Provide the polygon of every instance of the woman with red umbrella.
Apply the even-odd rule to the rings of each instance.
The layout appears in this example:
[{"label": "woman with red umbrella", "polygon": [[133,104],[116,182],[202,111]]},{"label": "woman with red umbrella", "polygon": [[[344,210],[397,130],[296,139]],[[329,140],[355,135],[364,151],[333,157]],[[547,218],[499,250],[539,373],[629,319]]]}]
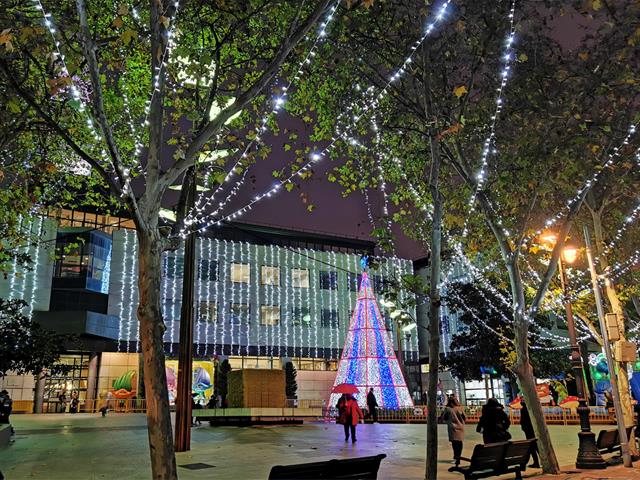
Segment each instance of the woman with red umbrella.
[{"label": "woman with red umbrella", "polygon": [[357,402],[351,394],[359,391],[356,386],[344,383],[334,386],[331,393],[342,393],[342,397],[338,400],[336,407],[338,411],[338,416],[337,423],[343,423],[345,435],[345,441],[349,440],[350,435],[353,443],[356,443],[356,427],[360,419],[364,419],[364,415]]}]

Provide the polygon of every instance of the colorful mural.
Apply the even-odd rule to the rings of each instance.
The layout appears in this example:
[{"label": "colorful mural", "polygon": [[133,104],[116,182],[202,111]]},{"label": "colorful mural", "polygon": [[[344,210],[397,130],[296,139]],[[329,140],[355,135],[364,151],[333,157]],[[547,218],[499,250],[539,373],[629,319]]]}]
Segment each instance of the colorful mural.
[{"label": "colorful mural", "polygon": [[[192,391],[196,403],[206,404],[212,395],[213,391],[214,365],[212,361],[192,361]],[[177,394],[178,364],[178,360],[166,360],[165,365],[170,404],[174,404]]]},{"label": "colorful mural", "polygon": [[115,380],[114,381],[112,387],[112,391],[115,398],[122,399],[128,399],[132,398],[136,396],[137,386],[137,374],[135,370],[132,370],[127,372]]}]

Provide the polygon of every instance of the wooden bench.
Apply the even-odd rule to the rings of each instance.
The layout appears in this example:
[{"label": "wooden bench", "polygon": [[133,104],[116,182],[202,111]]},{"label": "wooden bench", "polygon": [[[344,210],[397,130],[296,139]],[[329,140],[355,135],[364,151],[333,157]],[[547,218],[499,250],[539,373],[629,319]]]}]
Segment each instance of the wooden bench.
[{"label": "wooden bench", "polygon": [[279,465],[272,467],[268,480],[299,480],[322,479],[332,479],[375,480],[382,460],[387,456],[384,454],[373,456],[348,459],[334,459],[327,461],[283,466]]},{"label": "wooden bench", "polygon": [[[618,429],[613,429],[611,430],[601,430],[598,435],[596,444],[601,454],[606,454],[621,453],[620,439]],[[627,438],[629,442],[633,442],[633,437],[632,437],[634,426],[626,427]]]},{"label": "wooden bench", "polygon": [[530,457],[531,449],[536,439],[527,439],[529,440],[513,441],[482,445],[482,444],[475,445],[469,466],[464,467],[460,467],[454,470],[464,474],[466,480],[485,478],[495,476],[511,473],[514,473],[516,479],[521,479]]}]

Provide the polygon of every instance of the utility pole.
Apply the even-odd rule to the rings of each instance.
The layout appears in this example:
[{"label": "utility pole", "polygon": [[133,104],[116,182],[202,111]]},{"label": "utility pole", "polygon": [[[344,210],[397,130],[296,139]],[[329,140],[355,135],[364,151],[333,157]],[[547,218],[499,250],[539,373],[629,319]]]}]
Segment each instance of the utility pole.
[{"label": "utility pole", "polygon": [[583,227],[586,247],[586,252],[588,260],[595,300],[607,363],[610,373],[611,384],[621,449],[624,466],[630,468],[633,466],[629,448],[629,444],[622,413],[622,406],[617,385],[617,374],[613,360],[609,339],[598,281],[598,277],[592,255],[592,250],[591,243],[587,226]]},{"label": "utility pole", "polygon": [[[178,380],[176,402],[175,445],[175,452],[182,452],[190,450],[192,411],[191,397],[192,389],[193,326],[194,312],[195,245],[196,237],[195,232],[190,232],[185,241],[184,267],[179,342],[178,373]],[[193,208],[195,201],[196,184],[195,173],[192,173],[191,181],[188,185],[187,202],[188,211]]]}]

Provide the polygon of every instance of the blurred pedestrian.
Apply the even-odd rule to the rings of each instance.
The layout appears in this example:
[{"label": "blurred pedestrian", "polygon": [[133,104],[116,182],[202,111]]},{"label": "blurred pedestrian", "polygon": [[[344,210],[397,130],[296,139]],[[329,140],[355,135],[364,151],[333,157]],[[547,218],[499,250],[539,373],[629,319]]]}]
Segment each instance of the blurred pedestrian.
[{"label": "blurred pedestrian", "polygon": [[510,440],[512,435],[507,431],[510,425],[510,420],[504,411],[504,407],[494,398],[489,398],[482,409],[482,414],[476,428],[477,432],[482,433],[484,444],[503,442]]},{"label": "blurred pedestrian", "polygon": [[351,434],[351,440],[353,444],[357,441],[356,434],[356,427],[361,419],[365,419],[363,413],[354,397],[347,393],[344,409],[345,415],[344,431],[345,433],[345,442],[349,440],[349,434]]},{"label": "blurred pedestrian", "polygon": [[463,448],[464,434],[464,430],[466,418],[463,407],[454,395],[450,395],[444,410],[442,417],[447,425],[448,437],[453,449],[453,455],[455,466],[450,468],[449,471],[453,471],[459,466]]},{"label": "blurred pedestrian", "polygon": [[10,416],[12,412],[12,403],[13,403],[8,391],[5,389],[0,392],[0,424],[10,424]]},{"label": "blurred pedestrian", "polygon": [[376,397],[374,393],[374,389],[370,387],[370,390],[367,395],[367,401],[368,413],[374,423],[377,423],[378,419],[377,412],[378,405]]},{"label": "blurred pedestrian", "polygon": [[[526,405],[524,401],[521,401],[521,408],[520,425],[525,435],[526,439],[534,439],[536,438],[531,419]],[[531,456],[533,463],[528,467],[533,468],[540,468],[538,453],[537,441],[535,441],[532,446],[531,451]]]}]

